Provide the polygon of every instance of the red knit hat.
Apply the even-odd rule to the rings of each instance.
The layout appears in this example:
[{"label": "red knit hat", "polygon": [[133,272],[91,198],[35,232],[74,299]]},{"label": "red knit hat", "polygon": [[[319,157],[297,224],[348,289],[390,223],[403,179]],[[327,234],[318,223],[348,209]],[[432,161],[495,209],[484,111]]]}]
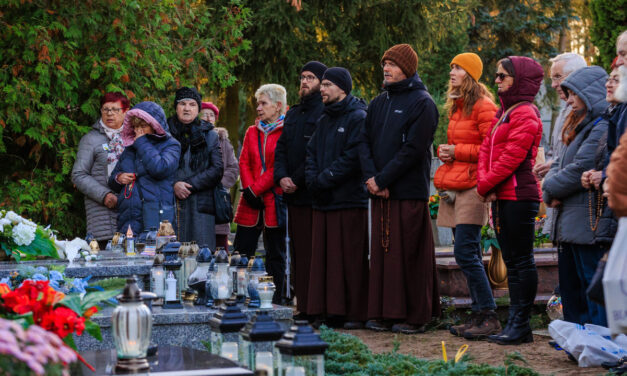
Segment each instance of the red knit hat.
[{"label": "red knit hat", "polygon": [[211,102],[202,102],[201,109],[201,110],[205,109],[209,109],[213,111],[215,115],[216,121],[218,120],[219,112],[219,111],[218,107]]},{"label": "red knit hat", "polygon": [[418,64],[418,58],[416,53],[413,49],[409,44],[398,44],[388,49],[384,54],[381,60],[381,64],[383,64],[385,60],[390,60],[394,62],[402,70],[406,77],[412,77],[416,73]]},{"label": "red knit hat", "polygon": [[610,70],[613,70],[618,67],[616,65],[618,57],[617,55],[613,60],[611,65]]}]

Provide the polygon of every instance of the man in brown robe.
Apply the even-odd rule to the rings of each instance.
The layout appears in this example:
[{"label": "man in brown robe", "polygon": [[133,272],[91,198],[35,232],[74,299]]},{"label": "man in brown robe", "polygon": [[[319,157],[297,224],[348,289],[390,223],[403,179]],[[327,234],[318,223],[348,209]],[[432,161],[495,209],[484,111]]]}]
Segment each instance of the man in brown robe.
[{"label": "man in brown robe", "polygon": [[430,180],[431,146],[438,121],[438,112],[435,104],[416,72],[418,59],[414,50],[407,43],[390,47],[381,59],[384,77],[384,92],[371,101],[365,124],[361,134],[360,155],[361,166],[371,198],[372,221],[371,226],[371,247],[367,328],[378,331],[390,330],[407,334],[419,333],[425,330],[425,324],[440,313],[440,305],[435,260],[435,253],[428,207]]}]

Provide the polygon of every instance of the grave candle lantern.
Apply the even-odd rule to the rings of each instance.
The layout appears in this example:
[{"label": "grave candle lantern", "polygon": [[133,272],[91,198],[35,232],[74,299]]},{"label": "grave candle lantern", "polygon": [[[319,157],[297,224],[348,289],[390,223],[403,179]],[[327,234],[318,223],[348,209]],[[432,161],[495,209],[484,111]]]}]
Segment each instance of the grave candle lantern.
[{"label": "grave candle lantern", "polygon": [[242,365],[252,370],[266,370],[269,375],[278,374],[278,351],[274,345],[282,336],[284,332],[280,324],[273,320],[267,311],[259,310],[256,315],[240,332],[240,355],[239,360]]},{"label": "grave candle lantern", "polygon": [[[246,317],[237,306],[234,300],[227,300],[225,304],[221,306],[217,313],[209,320],[211,331],[210,337],[211,353],[219,355],[223,354],[223,350],[226,353],[232,354],[235,348],[231,344],[237,345],[239,338],[239,331],[248,321]],[[238,349],[234,354],[233,360],[238,361]],[[223,349],[223,344],[229,344]]]},{"label": "grave candle lantern", "polygon": [[324,376],[324,354],[328,346],[306,321],[297,320],[294,324],[275,345],[279,352],[278,367],[280,375],[287,375]]}]

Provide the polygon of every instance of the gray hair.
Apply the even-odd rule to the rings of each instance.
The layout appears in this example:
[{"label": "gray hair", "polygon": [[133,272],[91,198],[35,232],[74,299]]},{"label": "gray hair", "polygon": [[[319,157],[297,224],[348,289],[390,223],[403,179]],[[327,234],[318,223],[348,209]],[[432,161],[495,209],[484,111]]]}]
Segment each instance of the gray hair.
[{"label": "gray hair", "polygon": [[627,38],[627,30],[625,30],[617,37],[616,44],[618,48],[618,45],[622,38]]},{"label": "gray hair", "polygon": [[619,84],[617,89],[615,93],[615,96],[618,101],[623,103],[627,102],[627,67],[623,65],[623,66],[618,67],[619,77]]},{"label": "gray hair", "polygon": [[265,84],[259,87],[255,93],[255,97],[258,101],[261,95],[264,93],[273,104],[281,103],[281,114],[285,114],[287,108],[286,89],[282,85],[274,84]]},{"label": "gray hair", "polygon": [[587,66],[585,59],[580,55],[576,53],[572,53],[568,52],[569,53],[563,53],[554,57],[549,61],[553,64],[558,63],[556,62],[564,61],[565,63],[563,70],[564,75],[568,75],[573,72],[579,69]]}]

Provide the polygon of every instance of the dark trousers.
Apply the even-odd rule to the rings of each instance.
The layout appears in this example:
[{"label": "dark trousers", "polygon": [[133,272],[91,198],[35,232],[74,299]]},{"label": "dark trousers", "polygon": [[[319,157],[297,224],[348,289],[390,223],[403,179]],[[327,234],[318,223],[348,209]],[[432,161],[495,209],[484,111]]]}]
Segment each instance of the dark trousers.
[{"label": "dark trousers", "polygon": [[285,245],[285,230],[282,228],[272,228],[259,225],[252,227],[246,227],[238,225],[234,242],[234,250],[249,258],[255,254],[259,237],[263,232],[264,247],[266,252],[265,261],[266,272],[272,277],[276,288],[273,298],[273,304],[281,304],[281,298],[283,290],[286,264]]},{"label": "dark trousers", "polygon": [[[577,311],[582,313],[582,320],[579,324],[591,323],[596,325],[607,326],[607,318],[605,308],[587,297],[586,291],[595,273],[597,265],[599,261],[607,250],[598,245],[587,245],[568,243],[561,243],[562,248],[573,255],[576,270],[576,274],[571,274],[569,279],[572,283],[580,286],[583,300],[578,303],[583,306],[575,307]],[[564,296],[562,296],[562,302],[564,307],[571,303],[564,300]],[[560,279],[560,292],[562,292],[564,285]],[[561,270],[562,266],[560,263],[559,267]]]},{"label": "dark trousers", "polygon": [[578,274],[576,258],[572,244],[560,243],[558,250],[558,266],[559,288],[562,301],[562,305],[564,320],[570,322],[577,323],[582,325],[590,321],[586,296],[584,289]]},{"label": "dark trousers", "polygon": [[496,309],[496,306],[486,272],[484,267],[480,242],[481,242],[481,226],[472,224],[458,224],[454,230],[455,239],[454,246],[454,253],[456,262],[460,267],[466,278],[472,302],[471,307],[472,311],[491,310]]},{"label": "dark trousers", "polygon": [[224,247],[224,248],[227,252],[229,251],[228,240],[228,235],[224,234],[216,234],[216,247]]},{"label": "dark trousers", "polygon": [[492,204],[492,211],[496,229],[497,239],[501,248],[503,258],[507,268],[508,284],[510,296],[510,310],[524,310],[526,315],[528,315],[536,296],[538,281],[538,276],[533,253],[533,245],[535,234],[535,220],[539,207],[539,202],[531,201],[518,201],[498,200]]},{"label": "dark trousers", "polygon": [[309,206],[296,206],[288,205],[288,212],[289,217],[288,224],[291,243],[290,252],[293,272],[292,277],[297,303],[297,308],[299,312],[307,314],[308,289],[312,249],[312,208]]}]

